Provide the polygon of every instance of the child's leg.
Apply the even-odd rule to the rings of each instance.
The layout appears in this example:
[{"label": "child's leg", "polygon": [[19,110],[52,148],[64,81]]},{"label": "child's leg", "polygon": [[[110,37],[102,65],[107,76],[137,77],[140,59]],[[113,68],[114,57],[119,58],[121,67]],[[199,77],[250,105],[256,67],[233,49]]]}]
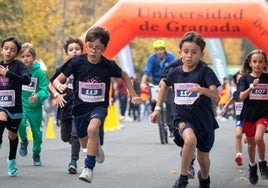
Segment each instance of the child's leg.
[{"label": "child's leg", "polygon": [[261,124],[257,124],[256,127],[255,140],[257,148],[258,156],[259,154],[259,159],[260,161],[264,161],[265,159],[265,152],[266,154],[265,150],[266,150],[264,139],[264,133],[266,132],[267,128],[267,127]]},{"label": "child's leg", "polygon": [[182,136],[184,140],[184,144],[182,149],[181,166],[181,174],[183,175],[187,175],[188,173],[188,169],[192,161],[193,153],[193,152],[196,147],[197,142],[195,134],[191,128],[188,128],[184,130]]},{"label": "child's leg", "polygon": [[7,121],[0,120],[0,146],[2,143],[3,134],[7,124]]},{"label": "child's leg", "polygon": [[235,147],[236,153],[242,153],[242,127],[238,126],[236,126],[235,131]]},{"label": "child's leg", "polygon": [[198,150],[197,151],[197,159],[200,167],[201,175],[202,179],[207,179],[209,176],[210,167],[210,163],[209,152],[202,152]]},{"label": "child's leg", "polygon": [[247,137],[248,143],[248,153],[249,159],[251,164],[254,165],[255,163],[256,147],[255,139],[254,136],[252,137]]},{"label": "child's leg", "polygon": [[33,110],[28,109],[27,111],[28,115],[29,113],[28,118],[29,116],[28,120],[30,124],[33,136],[33,149],[32,147],[33,154],[35,154],[39,155],[41,151],[42,137],[42,132],[41,128],[42,120],[42,108],[40,107],[41,108],[36,108]]}]

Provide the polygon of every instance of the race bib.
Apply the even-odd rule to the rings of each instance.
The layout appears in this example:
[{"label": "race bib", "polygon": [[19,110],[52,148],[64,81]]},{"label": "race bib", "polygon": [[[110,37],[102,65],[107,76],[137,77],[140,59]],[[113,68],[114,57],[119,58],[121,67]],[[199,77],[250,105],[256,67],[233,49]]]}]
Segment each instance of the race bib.
[{"label": "race bib", "polygon": [[33,93],[36,92],[37,80],[37,78],[31,78],[31,83],[28,85],[22,85],[22,90],[26,91],[33,92]]},{"label": "race bib", "polygon": [[174,98],[174,102],[179,105],[192,105],[199,97],[199,93],[195,92],[189,92],[188,90],[191,88],[196,87],[197,84],[195,83],[175,83],[174,86],[175,97]]},{"label": "race bib", "polygon": [[3,107],[11,107],[15,106],[15,91],[13,90],[4,90],[0,91],[0,106]]},{"label": "race bib", "polygon": [[254,100],[268,100],[268,91],[267,93],[268,88],[268,84],[258,84],[257,86],[253,88],[249,96],[249,99]]},{"label": "race bib", "polygon": [[243,102],[235,102],[235,115],[240,115],[243,107]]},{"label": "race bib", "polygon": [[105,83],[93,83],[83,82],[79,81],[79,94],[78,92],[79,97],[82,101],[91,103],[98,102],[103,102],[105,99]]},{"label": "race bib", "polygon": [[72,75],[68,77],[68,89],[73,90],[73,84],[74,76]]}]

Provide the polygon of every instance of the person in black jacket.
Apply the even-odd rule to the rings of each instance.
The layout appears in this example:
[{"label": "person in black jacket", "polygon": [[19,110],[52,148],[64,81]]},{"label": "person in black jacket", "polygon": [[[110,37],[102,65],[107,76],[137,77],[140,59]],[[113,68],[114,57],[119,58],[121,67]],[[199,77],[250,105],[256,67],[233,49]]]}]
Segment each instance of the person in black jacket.
[{"label": "person in black jacket", "polygon": [[27,67],[20,61],[16,59],[21,49],[21,44],[18,38],[14,36],[10,36],[3,39],[1,46],[2,61],[0,63],[0,126],[0,146],[1,148],[3,133],[5,128],[9,129],[8,130],[8,136],[10,147],[9,156],[7,160],[8,170],[8,176],[15,176],[18,174],[18,170],[16,162],[16,156],[19,139],[18,138],[18,128],[23,116],[22,109],[22,97],[21,99],[22,91],[22,85],[26,85],[30,84],[31,80],[31,74]]}]

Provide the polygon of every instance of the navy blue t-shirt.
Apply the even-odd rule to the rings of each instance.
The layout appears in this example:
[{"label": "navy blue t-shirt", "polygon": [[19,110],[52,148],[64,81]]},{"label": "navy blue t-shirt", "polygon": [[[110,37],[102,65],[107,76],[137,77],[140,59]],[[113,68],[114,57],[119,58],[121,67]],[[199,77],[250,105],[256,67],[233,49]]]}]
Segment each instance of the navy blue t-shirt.
[{"label": "navy blue t-shirt", "polygon": [[[166,67],[163,72],[161,76],[162,78],[166,78],[167,75],[170,70],[178,66],[182,66],[183,64],[181,57],[180,59],[178,59]],[[204,65],[208,65],[206,63],[200,60],[199,59],[199,63]]]},{"label": "navy blue t-shirt", "polygon": [[[74,98],[74,104],[72,112],[74,116],[76,116],[90,112],[91,109],[100,106],[107,108],[109,104],[109,92],[111,80],[111,77],[115,77],[118,78],[122,77],[122,69],[114,62],[116,61],[109,60],[102,55],[101,61],[97,64],[93,64],[89,62],[87,58],[87,54],[82,54],[82,55],[74,57],[66,62],[61,68],[61,72],[67,77],[73,74],[74,80],[73,78]],[[90,99],[92,101],[86,101]]]},{"label": "navy blue t-shirt", "polygon": [[[175,104],[174,110],[173,115],[174,113],[174,125],[177,126],[181,122],[190,122],[195,128],[198,134],[205,134],[214,130],[219,127],[217,122],[214,116],[214,113],[212,105],[212,101],[208,96],[202,95],[191,105],[181,105]],[[179,83],[197,83],[202,87],[209,88],[210,85],[220,86],[220,82],[211,68],[206,65],[199,63],[197,67],[193,71],[189,72],[185,72],[182,70],[182,66],[177,66],[170,70],[166,78],[165,83],[170,86],[174,89],[174,84]]]},{"label": "navy blue t-shirt", "polygon": [[[241,120],[247,121],[250,122],[256,122],[258,119],[263,118],[268,118],[268,100],[252,100],[247,97],[243,102],[243,106],[242,111],[240,116]],[[244,74],[239,80],[237,87],[237,92],[239,96],[240,94],[240,92],[244,91],[249,88],[249,85],[258,77],[252,77],[252,76],[248,74]],[[268,74],[266,73],[261,73],[263,74],[259,77],[260,81],[259,83],[262,84],[268,84]]]}]

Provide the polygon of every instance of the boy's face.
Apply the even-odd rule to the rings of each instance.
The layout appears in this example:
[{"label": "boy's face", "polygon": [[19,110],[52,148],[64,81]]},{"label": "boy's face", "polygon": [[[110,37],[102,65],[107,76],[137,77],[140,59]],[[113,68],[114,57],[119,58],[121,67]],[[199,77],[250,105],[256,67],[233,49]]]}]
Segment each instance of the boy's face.
[{"label": "boy's face", "polygon": [[82,54],[82,50],[79,44],[77,43],[70,43],[68,46],[66,55],[67,55],[69,59],[77,55],[78,55]]},{"label": "boy's face", "polygon": [[99,39],[96,40],[91,42],[86,42],[86,47],[87,51],[88,59],[91,63],[98,63],[100,59],[102,54],[105,50],[106,49],[104,45],[101,43]]},{"label": "boy's face", "polygon": [[202,52],[200,47],[194,42],[184,42],[180,51],[179,50],[179,55],[180,53],[184,65],[190,68],[193,67],[194,67],[198,64],[199,60],[203,57],[204,53]]},{"label": "boy's face", "polygon": [[2,49],[1,48],[1,52],[3,59],[3,60],[5,63],[9,63],[13,61],[17,56],[18,54],[18,50],[16,44],[11,41],[7,41],[9,42],[5,42]]}]

